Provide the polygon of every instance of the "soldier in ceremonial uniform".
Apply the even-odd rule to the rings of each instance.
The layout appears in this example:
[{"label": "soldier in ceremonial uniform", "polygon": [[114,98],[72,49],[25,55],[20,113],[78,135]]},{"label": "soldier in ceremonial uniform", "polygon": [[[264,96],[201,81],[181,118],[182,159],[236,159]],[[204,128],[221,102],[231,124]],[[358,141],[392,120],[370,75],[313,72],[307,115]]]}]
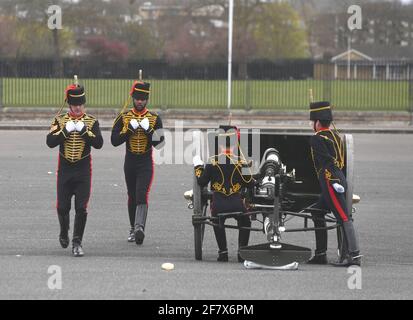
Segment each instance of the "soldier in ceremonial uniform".
[{"label": "soldier in ceremonial uniform", "polygon": [[[360,265],[361,261],[361,257],[352,218],[348,210],[346,203],[346,196],[347,183],[343,170],[345,163],[345,154],[343,142],[337,131],[330,129],[333,118],[330,103],[325,101],[310,103],[310,117],[315,133],[310,139],[311,152],[314,165],[321,189],[321,197],[316,207],[331,210],[337,219],[343,226],[345,238],[348,250],[347,256],[343,262],[332,264],[339,266]],[[316,249],[315,254],[308,263],[313,264],[327,264],[327,259],[326,255],[327,247],[327,230],[315,230],[316,240]],[[314,223],[315,227],[326,228],[326,223],[323,216],[313,213]]]},{"label": "soldier in ceremonial uniform", "polygon": [[65,93],[65,100],[69,106],[69,112],[57,115],[53,121],[46,143],[51,148],[59,146],[59,158],[57,174],[57,212],[60,225],[60,231],[59,240],[62,247],[67,248],[70,242],[68,233],[70,224],[70,214],[72,196],[75,196],[75,215],[72,244],[72,252],[75,257],[80,257],[84,255],[82,247],[82,241],[87,219],[87,208],[91,190],[92,163],[91,156],[91,147],[98,149],[102,148],[103,140],[97,119],[92,116],[85,113],[85,106],[86,100],[84,87],[77,84],[67,86]]},{"label": "soldier in ceremonial uniform", "polygon": [[164,143],[164,137],[162,133],[162,122],[161,118],[158,114],[147,109],[147,105],[150,93],[150,83],[139,81],[135,81],[131,89],[130,94],[133,99],[133,108],[120,114],[115,121],[112,129],[111,140],[113,146],[118,146],[124,143],[126,144],[126,152],[124,164],[124,171],[127,188],[128,198],[128,208],[130,227],[128,242],[134,242],[138,245],[142,245],[145,235],[145,228],[148,209],[148,198],[154,174],[154,166],[152,154],[153,147],[161,148]]},{"label": "soldier in ceremonial uniform", "polygon": [[[202,188],[210,183],[213,194],[211,205],[211,215],[216,217],[219,213],[238,212],[246,212],[247,208],[241,196],[241,192],[244,187],[254,183],[252,175],[243,175],[242,170],[246,164],[239,154],[234,152],[238,146],[239,138],[239,132],[236,127],[228,126],[220,126],[218,137],[216,137],[215,142],[218,146],[218,153],[211,157],[205,167],[203,162],[199,156],[195,156],[193,160],[194,168],[198,183]],[[214,231],[218,246],[218,256],[217,261],[228,262],[228,252],[225,228],[214,226]],[[240,248],[248,245],[250,229],[239,229],[238,248]],[[251,228],[251,223],[249,216],[242,216],[237,218],[238,227]],[[243,260],[238,253],[238,261],[243,263]],[[230,138],[235,136],[235,140]]]}]

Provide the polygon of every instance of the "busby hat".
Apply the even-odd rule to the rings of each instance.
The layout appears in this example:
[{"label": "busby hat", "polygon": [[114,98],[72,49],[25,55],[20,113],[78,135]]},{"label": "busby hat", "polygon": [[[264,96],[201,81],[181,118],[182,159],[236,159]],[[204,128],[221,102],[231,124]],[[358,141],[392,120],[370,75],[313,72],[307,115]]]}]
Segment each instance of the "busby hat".
[{"label": "busby hat", "polygon": [[135,81],[132,86],[130,93],[130,94],[134,99],[139,100],[148,100],[150,92],[150,83],[145,82],[141,81]]},{"label": "busby hat", "polygon": [[314,102],[310,104],[310,120],[317,121],[315,120],[320,120],[333,121],[333,116],[332,114],[330,102],[326,101],[323,101],[319,102]]},{"label": "busby hat", "polygon": [[82,105],[86,103],[86,101],[85,90],[83,86],[76,84],[71,84],[66,88],[65,93],[65,101],[70,105]]}]

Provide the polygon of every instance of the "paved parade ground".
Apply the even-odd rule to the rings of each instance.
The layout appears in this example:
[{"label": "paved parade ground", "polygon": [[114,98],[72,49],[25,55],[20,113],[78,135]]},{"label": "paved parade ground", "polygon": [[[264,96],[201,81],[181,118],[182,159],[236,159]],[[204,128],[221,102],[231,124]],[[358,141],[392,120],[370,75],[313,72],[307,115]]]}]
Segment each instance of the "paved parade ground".
[{"label": "paved parade ground", "polygon": [[[70,249],[61,249],[58,240],[59,226],[55,210],[57,149],[49,149],[45,143],[47,131],[0,131],[0,299],[241,299],[413,299],[413,144],[411,135],[369,134],[355,134],[355,191],[362,199],[355,214],[355,227],[359,234],[363,260],[361,289],[348,287],[350,275],[344,267],[300,265],[298,271],[279,271],[247,270],[236,261],[237,231],[227,229],[230,263],[216,263],[217,247],[211,227],[207,226],[204,245],[204,261],[194,260],[192,214],[183,198],[184,191],[192,188],[192,165],[157,165],[151,193],[145,241],[140,247],[126,241],[129,229],[126,202],[126,188],[123,175],[124,146],[115,148],[110,145],[109,132],[103,132],[105,143],[102,150],[93,150],[93,184],[88,219],[83,244],[86,255],[82,258],[72,258]],[[314,248],[314,233],[287,233],[282,241]],[[48,286],[49,278],[54,274],[52,266],[59,266],[62,278],[62,289],[51,290]],[[334,231],[329,232],[329,259],[336,259],[336,239]],[[254,232],[249,243],[256,244],[266,241],[262,233]],[[175,263],[175,270],[165,272],[160,266],[165,262]],[[291,225],[301,226],[302,222],[293,220]],[[72,210],[71,224],[75,215]]]}]

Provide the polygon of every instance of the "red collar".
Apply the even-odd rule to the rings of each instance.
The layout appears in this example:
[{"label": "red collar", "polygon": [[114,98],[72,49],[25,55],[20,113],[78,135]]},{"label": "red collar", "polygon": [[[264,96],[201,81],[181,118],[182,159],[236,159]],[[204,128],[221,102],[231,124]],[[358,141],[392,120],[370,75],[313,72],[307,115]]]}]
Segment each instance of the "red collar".
[{"label": "red collar", "polygon": [[326,127],[323,127],[319,129],[316,133],[322,132],[325,131],[330,131],[330,128]]},{"label": "red collar", "polygon": [[132,111],[135,115],[140,116],[141,116],[147,113],[148,111],[146,107],[140,112],[139,112],[134,108],[132,108]]}]

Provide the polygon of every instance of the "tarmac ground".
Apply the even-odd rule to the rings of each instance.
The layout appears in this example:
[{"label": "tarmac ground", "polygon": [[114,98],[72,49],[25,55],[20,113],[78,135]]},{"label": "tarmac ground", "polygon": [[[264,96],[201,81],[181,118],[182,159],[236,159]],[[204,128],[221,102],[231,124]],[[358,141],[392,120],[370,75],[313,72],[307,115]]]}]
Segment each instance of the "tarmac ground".
[{"label": "tarmac ground", "polygon": [[[115,148],[110,145],[109,132],[103,131],[105,143],[102,150],[93,150],[93,184],[87,224],[83,243],[86,256],[82,258],[72,258],[70,248],[62,249],[58,242],[59,227],[55,209],[56,185],[57,149],[49,149],[44,142],[48,131],[0,130],[0,299],[174,299],[181,300],[204,299],[264,300],[283,299],[413,299],[413,231],[412,209],[413,205],[413,145],[409,134],[371,134],[355,133],[355,193],[362,197],[354,217],[363,256],[361,272],[361,288],[354,288],[351,270],[329,266],[300,265],[298,271],[247,270],[237,262],[237,230],[227,230],[230,261],[222,264],[216,261],[217,248],[212,229],[207,225],[204,244],[204,261],[194,260],[193,227],[191,221],[192,212],[183,198],[183,193],[192,188],[192,166],[188,164],[159,164],[155,166],[155,179],[152,187],[145,242],[139,247],[126,241],[129,229],[126,203],[127,199],[123,171],[124,146]],[[286,233],[283,242],[314,248],[314,233]],[[56,267],[62,275],[61,289],[50,289],[48,285]],[[336,239],[334,231],[330,231],[328,256],[331,261],[336,258]],[[256,232],[251,235],[251,244],[265,242],[263,233]],[[161,265],[166,262],[174,263],[175,269],[171,271],[162,270]],[[291,226],[302,226],[302,221],[292,220]]]}]

